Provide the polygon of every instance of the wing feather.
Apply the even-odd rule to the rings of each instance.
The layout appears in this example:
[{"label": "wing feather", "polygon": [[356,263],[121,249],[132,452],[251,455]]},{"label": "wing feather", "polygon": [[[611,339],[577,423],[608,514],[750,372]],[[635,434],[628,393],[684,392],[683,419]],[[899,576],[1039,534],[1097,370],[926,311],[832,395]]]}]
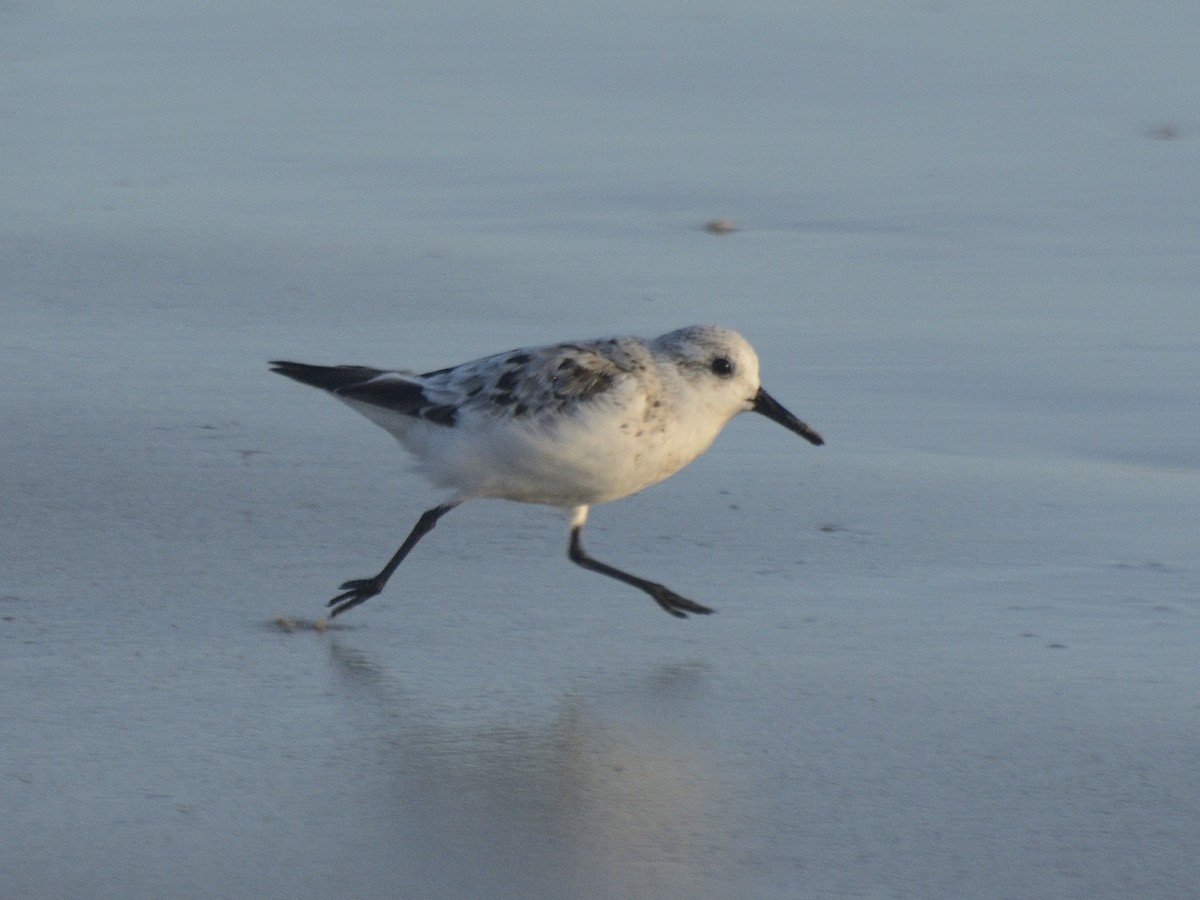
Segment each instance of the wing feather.
[{"label": "wing feather", "polygon": [[328,367],[280,361],[270,363],[274,371],[306,384],[326,390],[342,399],[428,420],[437,424],[451,426],[455,423],[457,410],[455,405],[433,400],[426,394],[422,385],[403,373],[358,366],[344,366]]}]

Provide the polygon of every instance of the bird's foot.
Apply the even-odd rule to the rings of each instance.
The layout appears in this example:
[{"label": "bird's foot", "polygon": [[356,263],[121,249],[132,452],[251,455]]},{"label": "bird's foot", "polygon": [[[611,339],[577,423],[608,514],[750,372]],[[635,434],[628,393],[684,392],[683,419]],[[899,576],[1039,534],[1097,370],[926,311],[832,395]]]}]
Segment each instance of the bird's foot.
[{"label": "bird's foot", "polygon": [[661,584],[653,584],[647,591],[654,600],[669,614],[678,618],[687,618],[689,613],[703,615],[712,614],[714,610],[675,593]]},{"label": "bird's foot", "polygon": [[369,599],[381,593],[384,585],[375,578],[350,580],[339,586],[345,591],[327,602],[327,606],[332,608],[330,618],[335,617],[363,603]]}]

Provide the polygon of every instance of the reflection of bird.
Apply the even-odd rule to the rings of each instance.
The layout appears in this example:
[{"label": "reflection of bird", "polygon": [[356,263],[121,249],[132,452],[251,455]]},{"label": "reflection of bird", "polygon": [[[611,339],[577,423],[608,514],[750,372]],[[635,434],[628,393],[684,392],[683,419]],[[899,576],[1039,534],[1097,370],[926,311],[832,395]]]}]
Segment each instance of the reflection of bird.
[{"label": "reflection of bird", "polygon": [[630,495],[673,474],[703,453],[730,418],[747,410],[763,414],[818,446],[824,442],[816,432],[777,403],[760,385],[758,359],[751,345],[735,332],[714,326],[692,326],[647,341],[625,337],[515,350],[421,375],[356,366],[323,367],[291,362],[272,362],[273,370],[303,383],[325,389],[392,433],[416,457],[429,479],[453,492],[445,502],[425,512],[394,556],[375,577],[346,582],[329,604],[335,616],[377,595],[412,548],[450,509],[471,498],[496,498],[561,507],[570,511],[569,558],[579,565],[642,590],[675,617],[712,610],[654,583],[593,559],[583,549],[580,536],[590,506]]}]

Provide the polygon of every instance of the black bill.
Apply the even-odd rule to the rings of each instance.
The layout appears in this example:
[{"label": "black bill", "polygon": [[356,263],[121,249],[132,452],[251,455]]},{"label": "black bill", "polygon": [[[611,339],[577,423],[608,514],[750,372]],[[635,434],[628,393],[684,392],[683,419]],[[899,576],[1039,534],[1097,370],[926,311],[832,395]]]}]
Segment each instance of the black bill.
[{"label": "black bill", "polygon": [[753,401],[752,411],[761,414],[803,437],[815,446],[824,444],[823,438],[807,424],[800,420],[771,397],[761,386]]}]

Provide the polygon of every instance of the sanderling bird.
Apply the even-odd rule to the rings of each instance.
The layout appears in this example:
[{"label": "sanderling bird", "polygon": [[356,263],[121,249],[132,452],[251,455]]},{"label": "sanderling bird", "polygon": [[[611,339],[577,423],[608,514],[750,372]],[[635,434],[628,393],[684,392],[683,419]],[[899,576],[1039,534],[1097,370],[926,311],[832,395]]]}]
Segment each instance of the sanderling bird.
[{"label": "sanderling bird", "polygon": [[783,407],[761,387],[757,354],[741,335],[717,326],[692,326],[650,340],[622,337],[518,349],[424,374],[356,366],[321,366],[283,361],[272,362],[273,371],[329,392],[391,433],[415,457],[424,475],[451,492],[446,501],[424,512],[398,550],[375,577],[346,581],[328,604],[334,617],[379,594],[405,557],[445,514],[470,498],[496,498],[558,507],[569,511],[569,559],[580,566],[645,591],[670,615],[709,614],[712,610],[655,583],[594,559],[582,547],[581,534],[590,506],[628,496],[675,473],[702,454],[729,420],[746,410],[762,414],[818,446],[822,436]]}]

